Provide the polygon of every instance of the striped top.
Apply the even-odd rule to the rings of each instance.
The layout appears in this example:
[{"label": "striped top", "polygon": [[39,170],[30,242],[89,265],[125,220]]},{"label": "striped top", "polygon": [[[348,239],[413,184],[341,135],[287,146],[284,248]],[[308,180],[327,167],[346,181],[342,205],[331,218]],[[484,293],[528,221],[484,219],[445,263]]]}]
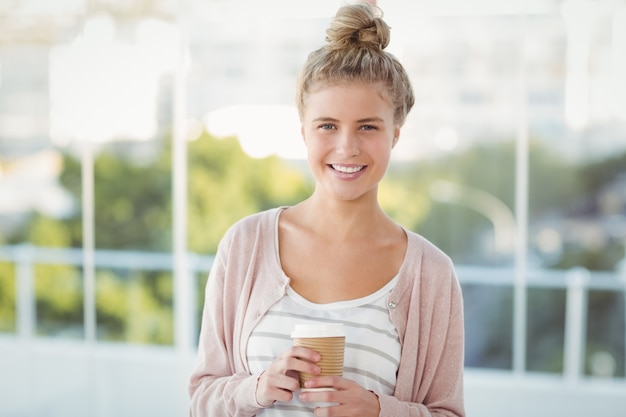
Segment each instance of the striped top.
[{"label": "striped top", "polygon": [[[401,348],[397,332],[389,317],[387,299],[397,280],[396,276],[382,288],[369,296],[357,299],[325,304],[312,303],[288,287],[286,295],[269,310],[252,332],[247,347],[247,357],[250,371],[254,375],[258,375],[269,366],[274,359],[293,344],[290,334],[296,324],[319,322],[343,322],[346,335],[346,344],[344,364],[344,377],[358,383],[364,388],[383,395],[392,395],[395,387]],[[290,417],[311,416],[316,404],[299,402],[295,392],[293,400],[287,403],[277,402],[272,407],[258,411],[257,416],[270,417]]]}]

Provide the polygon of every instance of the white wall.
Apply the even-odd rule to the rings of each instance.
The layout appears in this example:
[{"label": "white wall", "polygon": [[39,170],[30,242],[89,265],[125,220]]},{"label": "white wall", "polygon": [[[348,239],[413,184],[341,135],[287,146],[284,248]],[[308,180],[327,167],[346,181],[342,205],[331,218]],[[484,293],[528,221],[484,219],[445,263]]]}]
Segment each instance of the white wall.
[{"label": "white wall", "polygon": [[[91,347],[77,341],[38,339],[35,343],[4,336],[0,340],[0,417],[171,417],[188,415],[188,403],[186,391],[187,378],[193,362],[193,354],[185,357],[170,347],[162,347],[99,343]],[[626,380],[601,381],[585,380],[574,383],[567,382],[559,375],[526,374],[518,376],[508,372],[467,369],[466,374],[466,404],[468,417],[535,417],[550,416],[587,417],[592,416],[623,417],[626,409]]]},{"label": "white wall", "polygon": [[0,338],[0,417],[7,417],[129,417],[134,416],[170,417],[188,415],[186,385],[191,365],[191,357],[183,358],[171,347],[138,346],[98,344],[90,348],[83,343],[53,340],[34,343],[21,342]]}]

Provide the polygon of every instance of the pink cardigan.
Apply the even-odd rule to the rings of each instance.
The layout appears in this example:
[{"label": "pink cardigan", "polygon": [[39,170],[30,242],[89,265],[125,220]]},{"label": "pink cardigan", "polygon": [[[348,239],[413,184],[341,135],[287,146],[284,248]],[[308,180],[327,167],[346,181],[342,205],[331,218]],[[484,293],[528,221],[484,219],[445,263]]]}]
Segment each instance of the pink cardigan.
[{"label": "pink cardigan", "polygon": [[[277,244],[277,222],[281,207],[247,217],[236,224],[226,233],[219,246],[206,288],[206,300],[203,313],[197,361],[190,378],[189,390],[191,398],[190,417],[253,417],[260,408],[255,398],[257,377],[250,375],[246,358],[246,344],[253,329],[269,308],[285,294],[289,282],[280,265]],[[399,334],[402,350],[394,396],[379,395],[382,417],[464,416],[463,383],[464,337],[462,294],[451,260],[442,252],[418,234],[406,230],[408,237],[407,253],[399,272],[398,284],[390,294],[389,315]]]}]

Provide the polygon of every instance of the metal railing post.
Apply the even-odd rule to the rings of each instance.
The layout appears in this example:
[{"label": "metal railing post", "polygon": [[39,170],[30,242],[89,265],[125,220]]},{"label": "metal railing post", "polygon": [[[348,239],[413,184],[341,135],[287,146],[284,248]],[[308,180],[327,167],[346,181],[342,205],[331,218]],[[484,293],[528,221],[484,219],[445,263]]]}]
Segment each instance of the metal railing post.
[{"label": "metal railing post", "polygon": [[616,270],[618,279],[622,285],[622,291],[624,306],[624,342],[624,349],[623,351],[625,360],[624,361],[624,373],[626,379],[626,238],[624,242],[624,247],[625,255],[623,259],[617,264]]},{"label": "metal railing post", "polygon": [[16,264],[16,304],[17,334],[23,340],[28,340],[32,339],[36,331],[36,299],[34,282],[33,249],[32,245],[23,245],[16,248],[15,254]]},{"label": "metal railing post", "polygon": [[[192,297],[191,275],[187,245],[187,200],[188,196],[187,185],[188,178],[187,171],[187,135],[186,80],[188,69],[188,42],[185,24],[186,1],[180,2],[176,23],[179,37],[178,42],[178,60],[176,68],[173,92],[173,125],[172,148],[172,161],[173,249],[173,278],[174,298],[173,303],[174,325],[174,345],[178,354],[179,364],[179,378],[181,387],[187,387],[189,370],[187,368],[188,360],[192,353],[192,318],[191,304]],[[180,413],[188,413],[188,394],[186,389],[181,389],[179,393]]]},{"label": "metal railing post", "polygon": [[81,177],[82,185],[82,217],[82,225],[83,275],[84,319],[83,317],[84,335],[85,343],[94,344],[97,338],[97,326],[95,292],[95,237],[94,194],[94,153],[93,144],[86,140],[82,142],[83,150],[81,163],[82,173]]},{"label": "metal railing post", "polygon": [[520,40],[521,48],[519,59],[517,79],[517,96],[516,111],[518,115],[516,130],[515,197],[515,217],[516,221],[515,234],[515,255],[514,259],[515,277],[514,281],[513,330],[513,371],[518,376],[524,375],[526,371],[527,339],[527,271],[528,245],[528,213],[529,179],[528,87],[527,76],[527,40],[528,30],[527,26],[528,18],[525,14],[521,16],[523,28],[522,36]]},{"label": "metal railing post", "polygon": [[576,383],[580,380],[584,373],[584,364],[586,337],[587,303],[587,288],[590,278],[590,273],[587,269],[581,268],[574,268],[568,271],[567,278],[565,329],[564,364],[564,377],[570,383]]}]

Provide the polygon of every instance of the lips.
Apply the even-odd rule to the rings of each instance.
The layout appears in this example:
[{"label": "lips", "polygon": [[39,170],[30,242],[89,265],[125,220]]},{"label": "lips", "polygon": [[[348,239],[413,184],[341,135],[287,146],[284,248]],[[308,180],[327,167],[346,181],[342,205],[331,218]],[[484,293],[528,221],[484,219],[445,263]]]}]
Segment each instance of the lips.
[{"label": "lips", "polygon": [[330,166],[336,171],[347,174],[352,174],[363,170],[366,166],[364,165],[347,165],[331,164]]}]

